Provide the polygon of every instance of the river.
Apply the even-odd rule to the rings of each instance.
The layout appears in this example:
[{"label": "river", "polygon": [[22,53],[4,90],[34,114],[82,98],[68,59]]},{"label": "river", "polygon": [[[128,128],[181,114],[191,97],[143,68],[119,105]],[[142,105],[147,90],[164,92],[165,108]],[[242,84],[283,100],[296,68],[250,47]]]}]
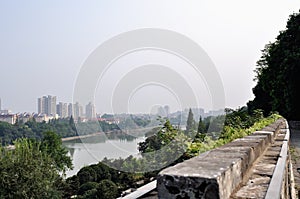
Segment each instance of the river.
[{"label": "river", "polygon": [[131,138],[121,138],[114,136],[109,138],[105,135],[96,135],[88,138],[72,140],[63,142],[63,145],[67,148],[72,159],[73,166],[73,170],[66,171],[66,178],[76,174],[82,167],[93,164],[97,163],[105,157],[109,158],[125,158],[131,155],[135,156],[139,156],[137,147],[139,142],[145,141],[145,137]]}]

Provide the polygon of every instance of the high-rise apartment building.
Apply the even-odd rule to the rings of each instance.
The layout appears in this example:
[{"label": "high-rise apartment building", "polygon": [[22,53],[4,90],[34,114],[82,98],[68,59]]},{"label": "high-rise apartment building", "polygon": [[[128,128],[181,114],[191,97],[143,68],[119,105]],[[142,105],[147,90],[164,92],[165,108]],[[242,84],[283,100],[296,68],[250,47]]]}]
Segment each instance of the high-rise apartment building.
[{"label": "high-rise apartment building", "polygon": [[83,108],[77,101],[75,104],[69,103],[68,106],[68,116],[71,117],[71,116],[76,120],[81,117],[83,116]]},{"label": "high-rise apartment building", "polygon": [[65,118],[68,117],[68,104],[67,103],[63,103],[62,108],[61,117]]},{"label": "high-rise apartment building", "polygon": [[64,118],[68,117],[68,105],[67,103],[59,102],[59,104],[57,104],[56,110],[59,117]]},{"label": "high-rise apartment building", "polygon": [[89,119],[95,119],[96,117],[95,105],[91,102],[89,102],[86,106],[86,118]]},{"label": "high-rise apartment building", "polygon": [[83,113],[83,108],[77,101],[73,106],[73,118],[75,119],[79,119],[77,118],[82,117]]},{"label": "high-rise apartment building", "polygon": [[55,115],[56,113],[56,96],[52,96],[48,95],[48,97],[46,112],[47,115]]},{"label": "high-rise apartment building", "polygon": [[56,96],[55,96],[47,95],[49,96],[44,96],[40,98],[38,98],[38,113],[47,114],[47,115],[51,115],[55,116],[56,114]]},{"label": "high-rise apartment building", "polygon": [[38,98],[38,113],[46,114],[46,105],[47,101],[46,103],[47,98],[48,97],[44,96],[40,98]]}]

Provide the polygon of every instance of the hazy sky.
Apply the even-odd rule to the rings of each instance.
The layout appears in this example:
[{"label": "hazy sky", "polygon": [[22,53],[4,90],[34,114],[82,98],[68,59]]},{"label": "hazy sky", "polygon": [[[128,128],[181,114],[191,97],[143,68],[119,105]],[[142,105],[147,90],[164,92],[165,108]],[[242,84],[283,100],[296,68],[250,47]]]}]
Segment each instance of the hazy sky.
[{"label": "hazy sky", "polygon": [[[235,108],[246,104],[249,99],[253,98],[252,92],[255,64],[261,55],[260,50],[270,41],[274,41],[280,30],[284,29],[289,15],[300,10],[300,0],[249,0],[245,1],[237,0],[197,0],[193,1],[159,0],[151,0],[119,1],[111,0],[103,1],[99,0],[91,1],[67,0],[29,1],[1,0],[0,5],[0,94],[3,108],[8,108],[15,112],[24,111],[36,112],[36,105],[37,97],[49,94],[58,96],[58,101],[71,102],[75,81],[82,65],[92,51],[109,38],[124,32],[142,28],[160,28],[175,31],[187,36],[199,44],[207,53],[214,63],[222,79],[226,96],[226,106]],[[101,108],[100,112],[107,111]]]}]

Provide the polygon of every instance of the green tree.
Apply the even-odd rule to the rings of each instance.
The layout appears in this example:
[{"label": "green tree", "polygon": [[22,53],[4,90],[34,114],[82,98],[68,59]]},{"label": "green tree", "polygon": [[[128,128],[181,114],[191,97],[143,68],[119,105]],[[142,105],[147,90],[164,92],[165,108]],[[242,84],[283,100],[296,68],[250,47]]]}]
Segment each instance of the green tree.
[{"label": "green tree", "polygon": [[95,170],[90,166],[86,166],[81,169],[80,170],[77,174],[79,181],[81,185],[87,182],[94,181],[92,182],[96,182],[97,178],[97,174]]},{"label": "green tree", "polygon": [[10,150],[6,148],[0,148],[0,194],[1,198],[61,198],[61,193],[57,185],[62,181],[55,167],[53,168],[54,162],[50,155],[45,152],[41,150],[41,144],[42,143],[27,139],[20,139],[14,142],[15,150]]},{"label": "green tree", "polygon": [[97,194],[97,189],[89,189],[91,190],[87,190],[84,194],[84,195],[76,197],[79,199],[102,199],[98,197]]},{"label": "green tree", "polygon": [[97,188],[97,193],[96,193],[98,198],[105,199],[115,199],[118,195],[118,189],[116,185],[116,184],[109,180],[102,180],[99,184]]},{"label": "green tree", "polygon": [[143,153],[146,153],[156,151],[160,149],[164,146],[168,145],[177,135],[178,134],[178,130],[176,129],[174,129],[169,120],[166,120],[162,128],[158,129],[157,132],[153,135],[149,137],[143,142],[139,143],[139,151]]},{"label": "green tree", "polygon": [[177,160],[180,161],[181,157],[184,153],[187,147],[189,138],[181,131],[179,129],[175,129],[170,123],[168,119],[164,124],[162,128],[155,134],[149,137],[143,142],[139,143],[139,151],[142,152],[142,158],[138,160],[132,157],[132,160],[126,159],[122,165],[129,171],[142,171],[140,172],[157,170],[158,167],[162,168],[173,163]]},{"label": "green tree", "polygon": [[67,178],[65,182],[66,182],[65,186],[63,188],[64,198],[69,198],[74,195],[77,195],[78,189],[79,191],[80,183],[77,175],[74,175],[74,176]]},{"label": "green tree", "polygon": [[193,113],[190,107],[187,120],[186,130],[186,134],[189,136],[192,136],[192,138],[195,133],[196,129],[196,123],[194,119]]},{"label": "green tree", "polygon": [[198,124],[197,134],[195,138],[201,140],[199,141],[204,141],[206,134],[207,130],[206,132],[206,128],[205,121],[204,123],[201,116],[200,116]]},{"label": "green tree", "polygon": [[206,126],[202,119],[202,117],[200,116],[198,125],[198,129],[197,132],[200,133],[204,134],[206,131]]},{"label": "green tree", "polygon": [[77,135],[77,131],[74,120],[73,116],[71,115],[70,119],[69,120],[69,124],[71,128],[75,133],[76,131],[76,135]]},{"label": "green tree", "polygon": [[276,39],[276,41],[267,45],[263,51],[262,57],[257,63],[256,75],[257,85],[252,89],[256,99],[247,103],[251,111],[258,109],[263,109],[265,114],[268,114],[272,111],[277,111],[286,118],[292,120],[300,120],[300,97],[299,93],[300,79],[300,25],[300,13],[295,13],[289,17],[286,28],[286,30],[280,32]]},{"label": "green tree", "polygon": [[64,172],[68,169],[72,168],[72,163],[71,159],[67,154],[68,152],[66,148],[64,146],[63,148],[61,137],[56,134],[57,133],[52,132],[48,131],[50,132],[45,132],[42,141],[41,146],[41,150],[50,155],[50,156],[54,161],[55,165],[54,165],[57,170],[60,171]]},{"label": "green tree", "polygon": [[98,183],[96,182],[87,182],[82,185],[80,187],[78,191],[79,196],[80,195],[84,195],[88,190],[97,189],[98,185]]},{"label": "green tree", "polygon": [[111,173],[110,168],[106,165],[100,162],[98,164],[90,165],[91,168],[95,171],[96,175],[97,175],[95,180],[96,182],[100,182],[102,180],[107,179],[111,179]]}]

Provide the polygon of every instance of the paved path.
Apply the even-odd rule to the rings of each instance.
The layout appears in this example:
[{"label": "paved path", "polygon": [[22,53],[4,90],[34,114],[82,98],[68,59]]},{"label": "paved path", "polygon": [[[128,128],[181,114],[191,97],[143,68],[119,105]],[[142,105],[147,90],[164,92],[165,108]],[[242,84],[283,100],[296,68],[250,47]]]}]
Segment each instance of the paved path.
[{"label": "paved path", "polygon": [[[291,129],[291,135],[290,141],[291,151],[291,155],[293,166],[294,175],[295,179],[295,185],[296,191],[298,194],[300,190],[300,130]],[[298,195],[299,198],[299,193]]]}]

